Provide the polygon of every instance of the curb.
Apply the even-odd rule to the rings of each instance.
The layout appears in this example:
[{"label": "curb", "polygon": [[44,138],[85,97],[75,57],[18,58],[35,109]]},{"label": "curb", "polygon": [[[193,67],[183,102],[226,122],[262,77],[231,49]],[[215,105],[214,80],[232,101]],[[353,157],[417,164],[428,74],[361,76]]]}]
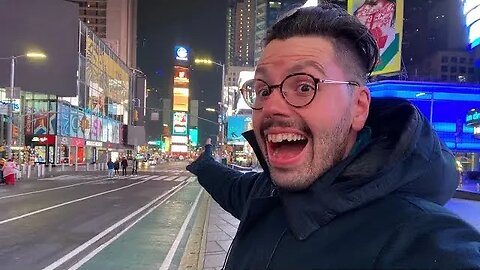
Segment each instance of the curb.
[{"label": "curb", "polygon": [[210,200],[210,196],[207,192],[203,192],[200,204],[198,208],[196,217],[183,254],[179,265],[179,269],[194,269],[203,270],[203,266],[206,247],[206,242],[208,227],[208,220]]}]

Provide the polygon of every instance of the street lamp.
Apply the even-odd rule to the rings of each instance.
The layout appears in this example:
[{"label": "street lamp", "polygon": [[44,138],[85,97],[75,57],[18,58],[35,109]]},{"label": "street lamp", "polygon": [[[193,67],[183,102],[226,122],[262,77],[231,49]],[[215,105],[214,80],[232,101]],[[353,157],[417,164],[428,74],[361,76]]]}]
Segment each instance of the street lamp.
[{"label": "street lamp", "polygon": [[12,143],[13,121],[13,112],[12,108],[14,92],[15,78],[15,68],[16,60],[20,58],[43,59],[47,57],[44,53],[38,52],[29,52],[22,55],[6,57],[0,58],[0,60],[10,60],[11,62],[10,87],[8,113],[7,138],[6,144],[7,146],[7,158],[11,158],[12,152]]},{"label": "street lamp", "polygon": [[224,108],[223,104],[224,100],[225,78],[225,64],[220,63],[214,61],[210,59],[195,59],[195,63],[201,65],[211,65],[213,64],[222,67],[222,79],[221,100],[221,104],[219,114],[222,116],[218,118],[222,120],[219,121],[219,145],[223,145],[224,141],[224,125],[223,120],[224,112]]},{"label": "street lamp", "polygon": [[430,95],[430,115],[429,120],[432,127],[433,129],[433,112],[434,98],[434,94],[433,92],[429,92],[425,93],[426,92],[423,92],[416,94],[416,97],[420,97],[424,96],[428,94]]}]

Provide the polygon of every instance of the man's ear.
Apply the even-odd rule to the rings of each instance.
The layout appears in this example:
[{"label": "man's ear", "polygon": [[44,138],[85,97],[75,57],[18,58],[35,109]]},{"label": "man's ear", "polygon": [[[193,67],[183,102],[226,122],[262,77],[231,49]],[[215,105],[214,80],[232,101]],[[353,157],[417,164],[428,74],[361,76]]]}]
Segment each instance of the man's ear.
[{"label": "man's ear", "polygon": [[353,106],[354,108],[352,118],[352,129],[358,132],[363,128],[368,117],[371,98],[369,89],[365,86],[360,86],[355,88],[354,102]]}]

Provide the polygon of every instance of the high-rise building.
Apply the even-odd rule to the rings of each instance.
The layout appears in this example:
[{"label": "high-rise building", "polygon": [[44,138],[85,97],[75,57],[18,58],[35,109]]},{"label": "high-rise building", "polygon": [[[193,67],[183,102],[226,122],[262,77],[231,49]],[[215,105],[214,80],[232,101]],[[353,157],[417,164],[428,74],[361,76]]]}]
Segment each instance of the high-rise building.
[{"label": "high-rise building", "polygon": [[130,67],[136,67],[136,61],[137,17],[137,4],[138,0],[66,0],[66,1],[78,3],[79,6],[80,18],[93,32],[103,39],[106,44]]},{"label": "high-rise building", "polygon": [[297,7],[301,7],[307,1],[303,0],[279,0],[275,1],[263,0],[257,0],[256,10],[257,9],[256,15],[255,28],[255,46],[254,57],[255,63],[259,60],[262,49],[262,43],[267,31],[284,13],[293,8]]},{"label": "high-rise building", "polygon": [[230,2],[227,14],[227,39],[226,58],[227,66],[253,66],[254,55],[255,29],[255,6],[256,0],[238,0]]}]

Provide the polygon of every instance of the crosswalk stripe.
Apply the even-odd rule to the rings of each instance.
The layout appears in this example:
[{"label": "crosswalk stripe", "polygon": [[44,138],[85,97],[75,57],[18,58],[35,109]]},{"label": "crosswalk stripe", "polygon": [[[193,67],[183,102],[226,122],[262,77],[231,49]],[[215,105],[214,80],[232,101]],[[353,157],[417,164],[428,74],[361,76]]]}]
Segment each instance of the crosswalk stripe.
[{"label": "crosswalk stripe", "polygon": [[196,179],[195,175],[194,177],[188,177],[190,178],[186,181],[189,182],[194,182]]},{"label": "crosswalk stripe", "polygon": [[186,176],[183,176],[179,177],[173,181],[180,182],[181,182],[186,180],[190,177]]},{"label": "crosswalk stripe", "polygon": [[168,181],[172,181],[178,177],[176,176],[171,176],[169,177],[163,180]]},{"label": "crosswalk stripe", "polygon": [[153,180],[157,181],[162,180],[168,176],[158,176],[155,178],[151,180]]},{"label": "crosswalk stripe", "polygon": [[143,178],[146,180],[153,180],[151,179],[158,177],[155,175],[150,176]]}]

